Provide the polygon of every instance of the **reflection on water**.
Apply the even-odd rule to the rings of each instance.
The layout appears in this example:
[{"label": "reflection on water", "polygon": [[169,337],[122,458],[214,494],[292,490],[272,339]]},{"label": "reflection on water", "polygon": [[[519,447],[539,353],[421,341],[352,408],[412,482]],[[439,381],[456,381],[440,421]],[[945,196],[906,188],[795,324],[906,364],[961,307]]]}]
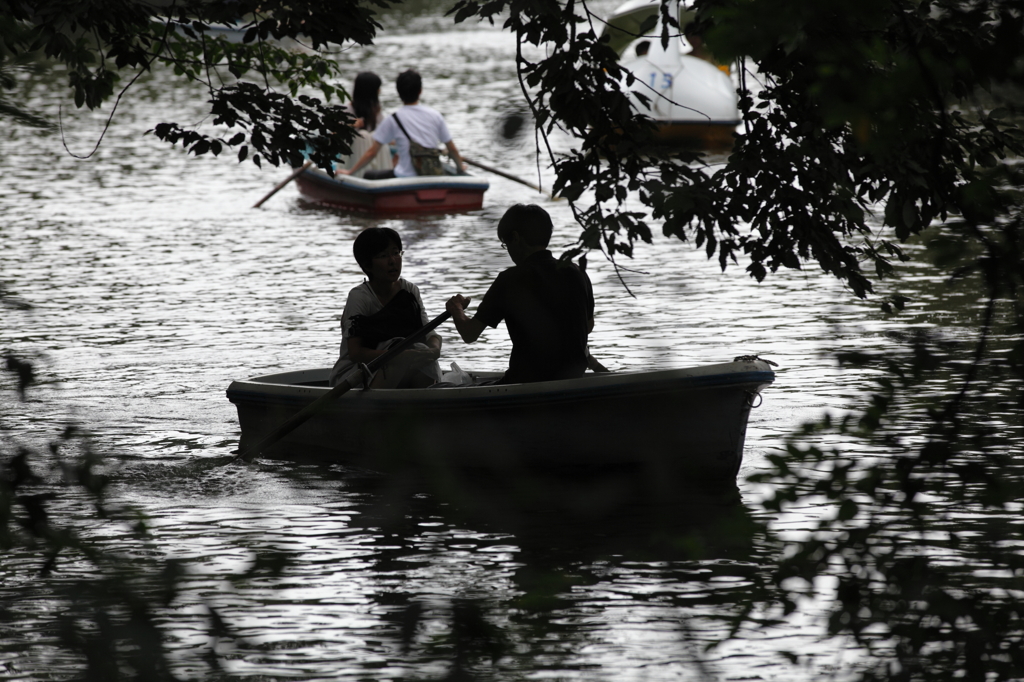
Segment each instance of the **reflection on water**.
[{"label": "reflection on water", "polygon": [[[257,211],[249,207],[287,172],[235,164],[231,159],[191,159],[141,134],[158,121],[201,119],[203,97],[156,73],[118,110],[113,129],[94,158],[79,162],[66,155],[58,138],[15,127],[0,142],[0,165],[6,182],[0,196],[0,271],[6,285],[35,308],[25,314],[4,310],[4,345],[38,360],[54,380],[37,389],[28,405],[0,395],[4,424],[33,445],[44,445],[54,424],[73,417],[90,429],[96,449],[113,457],[116,499],[145,511],[165,555],[195,561],[170,623],[183,675],[200,668],[202,604],[215,605],[236,630],[223,647],[229,673],[241,676],[372,679],[441,677],[455,667],[510,679],[532,674],[567,679],[810,679],[844,661],[841,646],[819,644],[815,628],[793,625],[740,633],[738,640],[710,650],[755,588],[772,552],[759,529],[768,522],[787,532],[805,532],[825,510],[805,506],[768,520],[748,511],[762,490],[741,482],[740,501],[681,498],[676,505],[609,504],[622,481],[561,481],[528,501],[484,495],[491,505],[461,504],[423,494],[407,482],[331,467],[265,461],[248,467],[217,467],[237,445],[237,419],[223,392],[233,378],[333,364],[338,344],[337,320],[348,290],[362,279],[350,253],[353,236],[369,225],[392,226],[406,240],[406,276],[419,285],[431,317],[454,292],[478,297],[508,261],[493,232],[504,207],[517,202],[541,202],[555,217],[555,249],[569,245],[577,232],[568,207],[494,176],[482,210],[459,215],[377,219],[309,207],[288,187]],[[835,370],[832,352],[891,348],[890,322],[817,273],[780,273],[759,286],[737,269],[724,273],[687,247],[659,239],[619,273],[595,256],[589,260],[599,311],[591,350],[612,370],[707,364],[755,353],[779,363],[777,380],[751,418],[743,475],[759,470],[788,432],[824,409],[845,410],[870,388],[868,375]],[[411,63],[425,75],[424,102],[442,110],[465,154],[533,181],[539,176],[530,140],[510,142],[499,135],[500,113],[517,98],[512,38],[484,25],[450,30],[434,13],[419,13],[407,21],[386,17],[385,26],[401,27],[372,47],[338,54],[351,71],[374,69],[386,80]],[[924,274],[910,272],[929,320],[953,335],[969,334],[971,301],[948,297]],[[443,361],[478,370],[502,370],[510,347],[502,327],[468,347],[448,328]],[[0,637],[0,659],[15,679],[64,675],[68,661],[22,655],[25,634]],[[284,551],[294,558],[282,576],[231,586],[226,579],[263,551]],[[80,152],[92,146],[106,115],[64,112],[70,148]],[[52,112],[63,89],[43,80],[25,86],[33,106]],[[34,632],[46,611],[16,613],[19,632]],[[810,665],[794,672],[779,651],[803,652]],[[4,582],[0,593],[24,597],[39,586]],[[397,95],[385,85],[384,107],[397,106]],[[1019,416],[1007,411],[1002,419],[1019,430]]]}]

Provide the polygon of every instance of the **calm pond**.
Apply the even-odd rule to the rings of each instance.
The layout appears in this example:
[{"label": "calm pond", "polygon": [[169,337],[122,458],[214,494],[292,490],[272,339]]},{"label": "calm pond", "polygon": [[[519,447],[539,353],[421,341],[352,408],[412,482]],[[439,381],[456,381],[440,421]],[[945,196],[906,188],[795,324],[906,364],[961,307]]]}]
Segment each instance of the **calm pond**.
[{"label": "calm pond", "polygon": [[[170,630],[182,678],[196,673],[206,644],[197,627],[204,602],[218,607],[247,644],[225,649],[227,675],[255,679],[431,679],[444,677],[456,656],[445,639],[462,608],[481,608],[503,641],[502,657],[484,668],[493,679],[630,680],[812,680],[848,670],[852,654],[841,642],[825,641],[811,605],[804,619],[764,630],[749,629],[715,649],[767,558],[756,533],[730,538],[709,509],[692,510],[716,530],[685,535],[701,546],[687,557],[649,543],[648,519],[624,517],[614,528],[574,527],[571,519],[541,519],[527,538],[458,516],[445,501],[423,494],[395,496],[393,485],[363,471],[270,461],[248,466],[214,467],[236,448],[239,423],[224,391],[233,379],[334,363],[339,345],[338,318],[349,289],[362,280],[350,250],[355,234],[373,224],[395,228],[405,239],[405,277],[418,284],[431,317],[457,292],[480,297],[495,274],[510,264],[495,236],[496,219],[512,203],[537,202],[553,214],[556,251],[571,244],[578,230],[568,206],[495,176],[480,212],[384,220],[326,210],[303,203],[290,185],[259,209],[251,208],[288,170],[237,164],[233,158],[191,158],[143,133],[160,121],[202,120],[205,96],[158,72],[130,91],[95,156],[76,161],[59,138],[4,122],[0,143],[0,278],[32,311],[4,310],[2,346],[36,360],[44,382],[23,404],[10,389],[0,394],[1,426],[35,447],[52,439],[70,419],[90,430],[93,446],[115,464],[114,497],[146,514],[163,555],[192,561],[190,580]],[[594,253],[589,266],[598,305],[591,349],[613,371],[716,363],[753,353],[778,363],[776,381],[751,417],[739,486],[743,503],[725,516],[763,522],[791,534],[808,530],[829,508],[805,506],[768,519],[757,508],[763,489],[745,482],[804,420],[854,407],[873,387],[870,373],[837,370],[836,351],[889,349],[895,323],[818,271],[779,272],[758,285],[738,267],[724,273],[699,250],[659,236],[620,273]],[[398,71],[413,65],[424,75],[423,102],[443,111],[464,154],[536,182],[538,167],[531,134],[510,142],[499,135],[501,115],[518,107],[514,37],[486,25],[452,28],[450,20],[429,13],[389,18],[376,46],[338,54],[350,75],[369,69],[383,76],[385,109],[399,104],[391,83]],[[44,601],[18,614],[0,641],[0,663],[7,679],[61,679],[73,674],[72,664],[47,646],[54,633],[34,629],[50,617]],[[917,293],[913,321],[971,339],[976,301],[946,294],[940,279],[923,269],[907,273],[906,286]],[[66,144],[77,155],[93,149],[109,112],[69,111],[58,73],[23,85],[27,104],[53,116],[63,100]],[[510,347],[503,325],[470,347],[447,324],[442,362],[480,370],[503,370]],[[289,551],[295,560],[282,578],[231,585],[226,578],[262,550]],[[22,556],[0,562],[0,602],[33,593],[36,583],[12,578]],[[402,613],[413,602],[423,607],[423,626],[408,650],[402,648]],[[991,415],[1006,428],[1009,448],[1024,446],[1019,412]],[[842,445],[866,456],[877,455],[854,441]],[[781,652],[800,652],[802,664],[794,667]],[[540,177],[548,187],[552,177],[541,162]]]}]

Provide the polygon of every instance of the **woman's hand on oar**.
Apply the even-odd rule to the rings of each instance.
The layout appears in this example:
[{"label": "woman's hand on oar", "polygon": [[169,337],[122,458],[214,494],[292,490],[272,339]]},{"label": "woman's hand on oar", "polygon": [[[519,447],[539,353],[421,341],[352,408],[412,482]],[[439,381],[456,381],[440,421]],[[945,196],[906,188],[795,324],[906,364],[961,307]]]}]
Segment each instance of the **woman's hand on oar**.
[{"label": "woman's hand on oar", "polygon": [[284,187],[312,165],[313,161],[306,161],[302,166],[297,169],[288,177],[277,185],[266,195],[255,204],[252,208],[258,208],[281,189]]},{"label": "woman's hand on oar", "polygon": [[[255,445],[239,453],[231,462],[241,459],[248,462],[279,441],[308,420],[322,411],[335,400],[359,383],[362,377],[357,377],[343,381],[302,409]],[[433,319],[426,325],[390,348],[384,354],[379,356],[365,366],[372,373],[409,348],[450,317],[452,313],[446,312]]]},{"label": "woman's hand on oar", "polygon": [[538,186],[523,179],[503,171],[467,158],[462,156],[463,162],[467,164],[498,175],[529,187],[547,196],[552,199],[558,199]]}]

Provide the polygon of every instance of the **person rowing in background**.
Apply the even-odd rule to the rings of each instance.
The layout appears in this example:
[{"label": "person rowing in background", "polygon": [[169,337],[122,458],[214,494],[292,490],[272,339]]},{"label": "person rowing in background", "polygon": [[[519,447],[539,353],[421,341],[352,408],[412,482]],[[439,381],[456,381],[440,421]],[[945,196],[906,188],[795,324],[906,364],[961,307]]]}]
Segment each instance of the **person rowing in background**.
[{"label": "person rowing in background", "polygon": [[444,143],[458,171],[465,172],[465,165],[441,114],[432,108],[419,103],[422,87],[422,79],[416,71],[410,69],[400,74],[396,82],[398,93],[403,102],[403,106],[384,120],[373,133],[374,143],[351,168],[337,171],[344,176],[356,173],[373,160],[380,148],[394,140],[396,144],[399,160],[394,169],[386,171],[369,171],[363,176],[367,179],[384,179],[396,177],[412,177],[418,175],[411,155],[411,141],[425,148],[434,149],[440,143]]},{"label": "person rowing in background", "polygon": [[607,371],[588,351],[588,336],[594,326],[594,299],[591,283],[584,271],[571,262],[555,259],[547,248],[553,228],[550,216],[541,206],[517,204],[508,209],[498,223],[497,237],[515,265],[499,274],[487,291],[474,316],[470,319],[464,311],[472,299],[460,294],[453,295],[445,305],[465,343],[474,343],[486,327],[495,327],[504,319],[513,345],[508,369],[498,383],[507,384],[578,378],[589,368],[595,371]]}]

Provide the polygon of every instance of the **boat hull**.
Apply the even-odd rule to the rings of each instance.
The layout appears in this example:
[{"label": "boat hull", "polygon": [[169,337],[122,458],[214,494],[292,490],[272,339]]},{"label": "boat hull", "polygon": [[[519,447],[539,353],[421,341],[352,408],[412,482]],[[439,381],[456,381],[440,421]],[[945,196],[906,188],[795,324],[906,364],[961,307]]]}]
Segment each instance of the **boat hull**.
[{"label": "boat hull", "polygon": [[483,202],[483,195],[490,185],[487,181],[471,176],[426,176],[380,180],[373,180],[339,175],[333,178],[322,171],[310,168],[303,171],[295,180],[302,196],[313,202],[334,208],[373,213],[420,213],[455,212],[480,209]]},{"label": "boat hull", "polygon": [[665,121],[659,121],[654,136],[655,143],[671,146],[688,147],[714,152],[721,152],[730,150],[734,146],[737,125],[737,121],[728,121],[717,123],[704,123]]},{"label": "boat hull", "polygon": [[[673,486],[683,483],[733,486],[742,460],[747,419],[759,392],[775,378],[767,364],[760,360],[661,372],[588,375],[580,379],[530,384],[399,390],[351,390],[262,454],[269,457],[324,460],[384,472],[417,472],[435,477],[468,471],[501,477],[547,472],[577,474],[588,471],[643,470],[645,479]],[[237,407],[241,429],[240,451],[245,453],[295,413],[326,392],[326,368],[233,381],[226,394]]]}]

